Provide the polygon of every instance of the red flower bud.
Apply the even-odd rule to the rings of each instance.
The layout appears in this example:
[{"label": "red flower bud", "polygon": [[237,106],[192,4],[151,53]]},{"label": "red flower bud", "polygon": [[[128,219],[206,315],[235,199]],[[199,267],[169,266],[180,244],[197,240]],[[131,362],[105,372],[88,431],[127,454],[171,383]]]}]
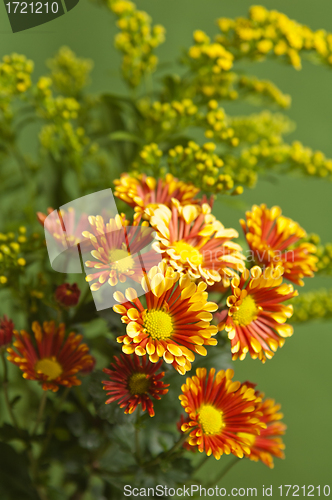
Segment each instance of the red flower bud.
[{"label": "red flower bud", "polygon": [[0,347],[1,347],[7,344],[11,343],[12,338],[14,329],[14,324],[12,320],[8,319],[6,315],[4,315],[3,318],[0,318]]},{"label": "red flower bud", "polygon": [[55,298],[57,302],[66,307],[69,307],[77,305],[81,293],[76,283],[70,285],[69,283],[65,283],[59,286],[58,286],[55,292]]}]

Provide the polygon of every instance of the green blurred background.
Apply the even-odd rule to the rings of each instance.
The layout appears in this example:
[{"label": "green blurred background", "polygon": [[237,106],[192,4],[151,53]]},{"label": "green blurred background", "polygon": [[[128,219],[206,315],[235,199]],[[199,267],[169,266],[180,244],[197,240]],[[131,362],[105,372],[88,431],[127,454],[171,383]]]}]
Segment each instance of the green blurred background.
[{"label": "green blurred background", "polygon": [[[260,389],[281,403],[288,429],[285,439],[286,447],[286,461],[276,460],[275,470],[271,471],[266,466],[245,460],[229,472],[222,484],[225,488],[256,487],[261,498],[262,485],[273,486],[273,497],[279,497],[278,486],[282,484],[312,485],[316,486],[328,484],[332,487],[331,461],[332,368],[331,364],[332,342],[331,323],[313,323],[295,327],[295,333],[273,359],[264,365],[250,359],[234,363],[236,379],[256,381]],[[81,0],[77,7],[64,16],[52,22],[21,33],[12,34],[3,3],[0,7],[0,56],[13,52],[24,54],[35,61],[35,77],[46,72],[44,62],[63,45],[68,45],[78,56],[91,58],[94,62],[90,91],[126,92],[120,78],[120,57],[113,47],[113,37],[117,30],[111,15],[86,0]],[[332,157],[332,100],[330,96],[332,79],[332,73],[328,69],[304,62],[301,73],[278,64],[266,63],[252,64],[246,68],[248,73],[273,80],[284,92],[292,95],[292,106],[288,114],[298,125],[289,138],[289,142],[295,138],[314,149],[321,149],[328,157]],[[284,214],[299,222],[307,231],[319,233],[323,242],[332,241],[331,211],[332,207],[332,184],[326,181],[313,179],[303,180],[281,177],[272,182],[260,181],[255,190],[247,191],[231,206],[217,202],[214,212],[226,226],[240,229],[238,220],[253,203],[279,204]],[[212,36],[216,31],[214,20],[221,16],[230,17],[245,15],[252,2],[245,0],[230,2],[223,0],[137,0],[138,7],[152,15],[154,22],[163,24],[168,32],[166,42],[158,51],[161,62],[170,67],[184,48],[190,46],[194,29],[202,29]],[[284,12],[291,18],[316,29],[322,28],[332,32],[332,0],[291,0],[265,0],[262,5]],[[201,473],[213,476],[229,461],[227,457],[217,462],[211,460]],[[327,277],[306,281],[305,290],[331,285]],[[230,105],[226,109],[231,113],[248,112],[249,107]]]}]

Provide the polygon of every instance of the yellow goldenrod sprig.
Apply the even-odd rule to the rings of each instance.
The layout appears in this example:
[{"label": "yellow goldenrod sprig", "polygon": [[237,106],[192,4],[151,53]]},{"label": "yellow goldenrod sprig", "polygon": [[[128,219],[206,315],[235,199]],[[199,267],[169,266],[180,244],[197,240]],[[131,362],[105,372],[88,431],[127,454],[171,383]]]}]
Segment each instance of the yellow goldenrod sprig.
[{"label": "yellow goldenrod sprig", "polygon": [[23,55],[13,53],[13,54],[4,56],[0,65],[0,100],[5,99],[5,100],[15,95],[20,95],[27,91],[32,86],[31,75],[35,66],[32,61],[28,59]]},{"label": "yellow goldenrod sprig", "polygon": [[89,75],[93,67],[93,62],[88,59],[77,58],[74,52],[64,45],[54,57],[47,62],[47,64],[51,71],[51,79],[58,91],[65,96],[78,96],[82,90],[89,83]]},{"label": "yellow goldenrod sprig", "polygon": [[108,0],[108,6],[118,18],[117,25],[121,32],[116,35],[115,42],[116,47],[123,53],[122,70],[124,79],[133,87],[138,86],[144,76],[152,73],[155,69],[157,65],[158,59],[154,51],[165,39],[165,30],[163,26],[159,25],[152,26],[152,21],[150,16],[145,12],[137,10],[136,6],[133,2],[125,0]]},{"label": "yellow goldenrod sprig", "polygon": [[332,318],[332,290],[322,289],[299,294],[301,295],[292,299],[292,303],[294,310],[292,317],[290,321],[294,323],[301,322],[306,322],[311,320],[324,319],[326,320]]},{"label": "yellow goldenrod sprig", "polygon": [[285,109],[290,107],[291,101],[291,96],[282,92],[275,84],[268,80],[261,80],[256,77],[252,76],[241,76],[238,80],[238,87],[242,92],[244,96],[250,96],[253,100],[257,100],[259,98],[263,98],[267,99],[271,101],[280,107]]},{"label": "yellow goldenrod sprig", "polygon": [[188,127],[196,124],[198,117],[198,108],[191,99],[183,99],[179,101],[164,102],[156,101],[152,103],[147,99],[144,99],[138,102],[138,108],[144,118],[144,125],[141,127],[147,141],[147,142],[163,140],[161,138],[180,131]]},{"label": "yellow goldenrod sprig", "polygon": [[235,19],[221,18],[217,21],[221,34],[216,36],[216,41],[221,44],[234,55],[235,60],[245,57],[260,60],[266,57],[281,57],[296,69],[301,69],[301,58],[300,53],[313,52],[323,64],[332,65],[332,35],[324,30],[313,31],[308,27],[292,20],[286,15],[275,10],[269,10],[262,6],[251,6],[248,18],[239,17]]},{"label": "yellow goldenrod sprig", "polygon": [[190,48],[183,61],[184,64],[189,67],[193,76],[192,87],[196,90],[196,94],[201,94],[207,98],[218,97],[222,97],[235,100],[238,96],[237,92],[232,88],[232,84],[237,75],[229,72],[233,65],[233,56],[222,44],[213,42],[203,31],[199,30],[194,32],[194,45]]},{"label": "yellow goldenrod sprig", "polygon": [[266,174],[270,172],[291,173],[293,172],[301,175],[313,177],[324,178],[332,181],[332,159],[326,159],[323,153],[311,149],[303,146],[300,142],[296,141],[291,144],[285,144],[280,136],[275,135],[268,138],[262,139],[259,143],[247,148],[243,148],[239,156],[230,153],[225,155],[224,159],[225,163],[225,172],[232,176],[235,182],[250,187],[254,187],[257,177],[257,173]]},{"label": "yellow goldenrod sprig", "polygon": [[317,253],[318,261],[317,263],[318,273],[324,275],[332,275],[332,243],[327,243],[324,245],[319,245],[317,248]]},{"label": "yellow goldenrod sprig", "polygon": [[229,117],[228,120],[230,126],[234,131],[234,135],[239,138],[241,143],[256,143],[265,138],[268,139],[272,137],[280,137],[285,134],[292,132],[294,129],[294,123],[286,116],[280,113],[272,113],[268,111],[262,111],[261,113],[244,116],[233,117]]},{"label": "yellow goldenrod sprig", "polygon": [[234,182],[231,176],[224,172],[224,162],[215,152],[217,145],[212,142],[208,142],[200,146],[192,140],[185,147],[181,145],[176,146],[168,151],[168,164],[170,172],[175,175],[188,182],[192,182],[195,186],[199,187],[202,191],[216,193],[222,193],[241,194],[243,189],[239,186],[234,190]]},{"label": "yellow goldenrod sprig", "polygon": [[13,284],[13,278],[19,273],[20,273],[27,263],[26,258],[26,254],[36,248],[36,244],[39,240],[39,235],[35,233],[29,236],[27,234],[27,230],[25,226],[20,226],[16,235],[14,232],[0,233],[0,286]]}]

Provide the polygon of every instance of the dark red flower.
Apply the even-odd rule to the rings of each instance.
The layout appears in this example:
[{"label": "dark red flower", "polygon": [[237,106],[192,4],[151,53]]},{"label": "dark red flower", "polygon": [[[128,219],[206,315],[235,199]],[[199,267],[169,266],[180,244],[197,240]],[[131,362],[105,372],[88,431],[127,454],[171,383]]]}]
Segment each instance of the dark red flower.
[{"label": "dark red flower", "polygon": [[68,307],[76,306],[79,300],[81,292],[76,283],[70,285],[69,283],[65,283],[59,286],[58,286],[55,292],[55,299],[62,305]]},{"label": "dark red flower", "polygon": [[36,321],[31,325],[34,336],[23,330],[21,332],[15,331],[15,341],[13,345],[14,348],[9,347],[7,350],[9,354],[8,360],[19,367],[23,372],[23,378],[30,380],[34,380],[39,381],[42,385],[43,390],[47,390],[58,391],[60,385],[68,387],[77,386],[82,382],[77,378],[78,372],[83,372],[88,373],[89,368],[94,366],[95,360],[89,353],[89,347],[84,343],[82,343],[82,336],[72,332],[65,336],[65,324],[56,325],[54,321],[48,322],[44,322],[42,326]]},{"label": "dark red flower", "polygon": [[161,380],[164,376],[164,372],[157,373],[162,363],[162,359],[157,363],[151,363],[146,356],[142,357],[133,354],[132,356],[128,355],[121,355],[120,359],[115,356],[115,362],[111,364],[112,369],[106,369],[102,370],[110,376],[110,381],[102,381],[104,388],[107,392],[107,395],[112,396],[105,402],[108,404],[117,401],[121,408],[125,408],[125,413],[130,414],[134,412],[138,404],[141,404],[143,411],[147,410],[150,416],[154,416],[153,404],[151,397],[158,400],[160,399],[160,395],[167,394],[169,385],[164,384]]},{"label": "dark red flower", "polygon": [[0,319],[0,347],[1,347],[10,343],[11,343],[12,337],[13,337],[14,325],[13,321],[10,319],[5,315]]}]

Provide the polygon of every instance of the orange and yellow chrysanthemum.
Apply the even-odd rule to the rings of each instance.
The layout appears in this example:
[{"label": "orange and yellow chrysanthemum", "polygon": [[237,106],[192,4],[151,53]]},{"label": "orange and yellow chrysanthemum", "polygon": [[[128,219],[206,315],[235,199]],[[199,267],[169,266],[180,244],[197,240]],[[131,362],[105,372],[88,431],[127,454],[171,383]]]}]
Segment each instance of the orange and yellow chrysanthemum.
[{"label": "orange and yellow chrysanthemum", "polygon": [[82,336],[71,332],[66,339],[65,334],[65,324],[60,324],[58,328],[53,321],[49,322],[44,322],[42,327],[36,320],[32,325],[32,329],[34,333],[34,339],[27,331],[14,332],[15,340],[13,344],[14,348],[8,348],[8,360],[19,367],[23,372],[23,378],[30,380],[35,380],[41,382],[43,390],[51,390],[55,392],[59,389],[59,385],[68,387],[80,385],[81,381],[77,377],[78,372],[88,373],[94,366],[95,360],[89,353],[89,349],[87,345],[81,342]]},{"label": "orange and yellow chrysanthemum", "polygon": [[306,232],[295,222],[289,218],[282,216],[282,211],[277,205],[269,209],[263,204],[259,206],[254,205],[251,211],[246,212],[246,221],[240,219],[240,222],[256,263],[261,266],[281,263],[284,269],[284,277],[296,284],[304,286],[303,277],[312,277],[314,272],[317,271],[316,264],[318,260],[315,255],[316,249],[315,245],[307,242],[298,243],[300,240],[306,236]]},{"label": "orange and yellow chrysanthemum", "polygon": [[136,353],[139,357],[148,354],[151,363],[157,363],[161,357],[167,364],[172,364],[177,371],[182,374],[191,369],[191,363],[195,358],[195,353],[205,356],[207,352],[204,345],[216,345],[217,341],[213,337],[218,331],[216,326],[210,325],[212,318],[212,312],[217,310],[217,304],[207,301],[206,283],[201,282],[197,285],[192,282],[188,276],[181,276],[163,262],[153,268],[149,272],[142,280],[142,286],[145,292],[146,306],[142,304],[134,289],[130,288],[126,290],[125,298],[121,292],[114,292],[114,298],[122,304],[113,307],[114,311],[121,314],[123,323],[127,325],[125,335],[118,337],[118,342],[123,344],[122,349],[125,354]]},{"label": "orange and yellow chrysanthemum", "polygon": [[285,446],[280,436],[284,435],[287,427],[280,421],[283,417],[283,415],[280,411],[281,405],[276,403],[273,399],[264,399],[264,394],[255,393],[263,400],[259,407],[260,412],[263,414],[259,419],[266,424],[266,428],[262,428],[259,436],[250,435],[243,433],[238,434],[250,440],[250,453],[249,458],[253,461],[261,461],[271,469],[274,467],[273,457],[284,459],[285,457],[284,452]]},{"label": "orange and yellow chrysanthemum", "polygon": [[278,347],[282,347],[286,338],[293,334],[293,326],[284,323],[292,316],[293,306],[281,304],[298,294],[291,284],[283,283],[283,270],[281,266],[266,268],[263,272],[260,267],[254,266],[251,271],[245,270],[240,277],[235,277],[231,283],[232,295],[227,298],[227,308],[217,315],[220,321],[219,328],[227,331],[231,344],[232,360],[238,359],[243,360],[248,352],[253,359],[259,358],[264,363],[266,358],[271,359]]},{"label": "orange and yellow chrysanthemum", "polygon": [[161,205],[156,209],[150,219],[150,223],[157,233],[156,237],[160,243],[158,251],[162,253],[163,259],[178,272],[187,273],[192,280],[202,279],[209,285],[222,281],[225,286],[229,286],[231,278],[236,275],[236,270],[243,271],[245,259],[241,252],[242,248],[231,240],[239,236],[235,229],[226,229],[211,213],[211,207],[207,204],[182,206],[174,199],[171,208]]},{"label": "orange and yellow chrysanthemum", "polygon": [[84,262],[87,268],[94,268],[94,272],[86,276],[86,281],[93,282],[90,286],[92,291],[98,290],[105,284],[116,286],[118,282],[123,283],[129,278],[139,283],[143,276],[143,273],[140,252],[144,254],[144,263],[149,269],[160,261],[159,257],[150,245],[152,241],[152,231],[147,227],[148,223],[143,221],[142,226],[138,226],[138,221],[129,228],[129,221],[122,215],[117,214],[114,219],[110,219],[105,223],[104,219],[101,215],[95,216],[90,216],[88,219],[90,226],[92,232],[88,231],[83,231],[82,235],[90,241],[93,248],[91,255],[96,260]]},{"label": "orange and yellow chrysanthemum", "polygon": [[199,191],[193,184],[183,182],[174,177],[170,174],[167,174],[164,179],[157,180],[153,177],[149,177],[144,174],[140,174],[134,177],[124,172],[119,179],[114,181],[116,189],[114,194],[136,210],[138,214],[149,208],[156,208],[160,203],[170,207],[172,198],[177,199],[182,205],[200,203],[195,198]]},{"label": "orange and yellow chrysanthemum", "polygon": [[[259,419],[263,415],[259,410],[261,398],[256,395],[253,388],[232,380],[234,373],[232,369],[218,371],[215,376],[215,369],[211,369],[208,375],[206,368],[198,368],[194,377],[186,379],[186,384],[182,385],[183,394],[179,396],[181,403],[189,417],[189,421],[182,424],[181,428],[182,432],[190,432],[188,441],[189,445],[197,447],[200,452],[205,452],[209,457],[212,453],[218,461],[221,455],[231,453],[241,458],[246,454],[250,454],[250,444],[251,436],[255,437],[266,424]],[[242,437],[241,433],[246,435]]]},{"label": "orange and yellow chrysanthemum", "polygon": [[79,243],[81,246],[81,250],[84,249],[84,241],[82,241],[82,232],[88,225],[88,216],[85,214],[81,214],[78,221],[77,216],[73,207],[69,207],[67,211],[61,210],[55,212],[53,208],[48,208],[47,215],[37,211],[37,217],[39,221],[53,238],[56,243],[65,250],[71,247],[76,247]]},{"label": "orange and yellow chrysanthemum", "polygon": [[120,359],[115,356],[115,362],[111,365],[112,369],[105,368],[103,372],[109,375],[110,379],[102,382],[107,393],[111,397],[106,400],[106,405],[117,401],[121,408],[125,408],[125,414],[132,414],[140,403],[143,411],[147,410],[151,418],[155,415],[152,398],[160,400],[162,395],[167,394],[169,385],[162,382],[165,372],[161,372],[157,373],[161,366],[162,360],[157,363],[152,363],[145,357],[139,357],[135,355],[130,356],[126,355],[121,355]]}]

